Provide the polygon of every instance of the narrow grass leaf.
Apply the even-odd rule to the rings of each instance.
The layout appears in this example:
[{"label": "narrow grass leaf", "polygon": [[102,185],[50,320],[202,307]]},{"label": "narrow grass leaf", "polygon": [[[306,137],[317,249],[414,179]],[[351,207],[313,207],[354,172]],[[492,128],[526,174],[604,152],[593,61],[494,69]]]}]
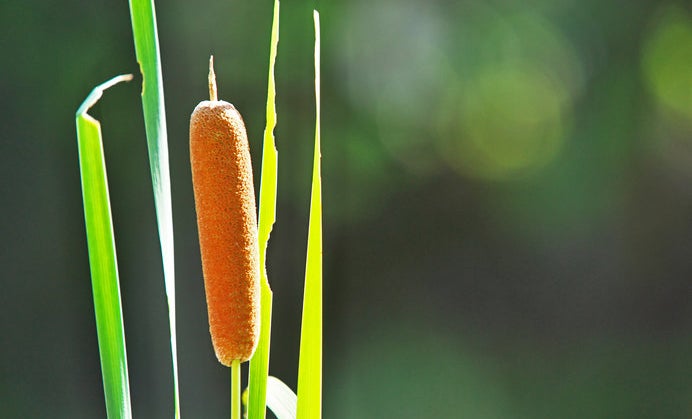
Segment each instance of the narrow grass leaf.
[{"label": "narrow grass leaf", "polygon": [[297,397],[295,393],[284,383],[279,379],[269,375],[267,383],[267,406],[274,414],[279,419],[296,419]]},{"label": "narrow grass leaf", "polygon": [[121,75],[95,87],[77,111],[76,119],[79,159],[85,218],[96,322],[107,415],[109,419],[131,418],[131,407],[126,350],[115,244],[100,123],[86,112],[94,105],[102,95],[104,90],[120,82],[132,80],[132,75]]},{"label": "narrow grass leaf", "polygon": [[315,83],[316,119],[313,171],[307,252],[305,285],[302,316],[298,381],[297,419],[321,419],[322,353],[322,220],[321,197],[320,110],[320,35],[319,12],[313,11],[315,30]]},{"label": "narrow grass leaf", "polygon": [[276,91],[274,74],[279,36],[279,0],[275,0],[274,4],[270,48],[266,112],[266,125],[264,133],[259,204],[258,237],[260,253],[261,285],[261,314],[260,339],[255,353],[250,362],[249,373],[249,390],[248,413],[249,419],[264,419],[266,415],[267,382],[270,346],[272,307],[272,292],[269,285],[266,267],[266,254],[269,238],[276,216],[277,175],[278,157],[274,137],[274,130],[277,118],[275,100]]},{"label": "narrow grass leaf", "polygon": [[171,339],[172,362],[174,386],[174,408],[175,418],[180,418],[176,325],[173,227],[165,109],[160,55],[155,10],[153,0],[129,0],[132,25],[136,53],[143,79],[142,101],[153,189],[161,248],[165,286],[169,311],[169,323]]}]

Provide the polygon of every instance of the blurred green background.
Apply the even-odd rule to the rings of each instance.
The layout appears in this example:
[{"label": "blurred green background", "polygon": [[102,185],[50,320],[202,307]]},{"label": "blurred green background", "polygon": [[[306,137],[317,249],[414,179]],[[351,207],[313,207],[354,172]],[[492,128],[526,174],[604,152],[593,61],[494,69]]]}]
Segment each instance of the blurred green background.
[{"label": "blurred green background", "polygon": [[[324,418],[692,418],[692,12],[687,1],[530,0],[526,2],[389,0],[335,2],[283,1],[277,69],[279,208],[268,256],[274,302],[271,372],[295,388],[308,212],[314,116],[311,9],[321,10],[322,32],[325,329]],[[37,1],[3,0],[0,4],[0,120],[1,272],[0,308],[0,418],[92,418],[105,416],[79,183],[74,112],[93,86],[124,71],[137,74],[134,82],[111,89],[92,113],[102,121],[119,258],[134,415],[143,418],[172,417],[172,386],[166,308],[139,93],[141,80],[135,60],[127,1]],[[258,170],[263,126],[272,1],[157,0],[167,113],[175,227],[182,415],[193,418],[228,417],[229,372],[215,360],[208,333],[188,153],[188,117],[196,104],[207,97],[207,58],[214,53],[220,94],[244,114]]]}]

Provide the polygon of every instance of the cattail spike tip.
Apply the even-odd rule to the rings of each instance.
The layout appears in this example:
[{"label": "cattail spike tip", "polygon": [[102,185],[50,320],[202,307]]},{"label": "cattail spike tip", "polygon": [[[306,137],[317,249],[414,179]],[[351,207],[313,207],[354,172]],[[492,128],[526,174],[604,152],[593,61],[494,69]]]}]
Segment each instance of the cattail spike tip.
[{"label": "cattail spike tip", "polygon": [[210,101],[218,101],[216,79],[214,69],[214,58],[211,54],[209,62],[209,70],[208,81],[209,87]]}]

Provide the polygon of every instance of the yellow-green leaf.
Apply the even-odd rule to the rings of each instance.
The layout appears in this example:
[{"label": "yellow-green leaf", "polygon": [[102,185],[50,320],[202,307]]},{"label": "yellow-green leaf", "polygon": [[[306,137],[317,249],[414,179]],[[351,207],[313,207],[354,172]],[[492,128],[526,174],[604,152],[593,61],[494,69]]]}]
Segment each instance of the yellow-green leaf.
[{"label": "yellow-green leaf", "polygon": [[266,112],[266,125],[264,133],[259,204],[258,238],[260,253],[261,285],[261,315],[260,338],[257,349],[250,362],[249,373],[248,419],[264,419],[266,415],[267,381],[269,360],[272,306],[272,292],[269,285],[266,267],[266,252],[269,238],[276,216],[277,175],[278,157],[273,132],[276,125],[275,85],[274,72],[279,36],[279,0],[275,0],[274,5],[270,49]]},{"label": "yellow-green leaf", "polygon": [[320,36],[319,13],[314,10],[315,40],[315,83],[316,117],[314,155],[309,225],[305,284],[301,330],[299,369],[298,375],[297,419],[321,419],[322,353],[322,220],[321,197],[320,114]]}]

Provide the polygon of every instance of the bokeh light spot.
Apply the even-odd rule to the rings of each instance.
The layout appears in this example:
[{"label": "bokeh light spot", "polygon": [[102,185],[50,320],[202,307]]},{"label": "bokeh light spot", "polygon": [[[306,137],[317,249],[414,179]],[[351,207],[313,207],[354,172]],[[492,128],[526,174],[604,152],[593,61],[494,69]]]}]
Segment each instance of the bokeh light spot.
[{"label": "bokeh light spot", "polygon": [[531,170],[542,166],[553,158],[562,146],[565,136],[562,105],[564,94],[561,88],[535,72],[509,68],[495,73],[486,73],[467,91],[463,101],[459,123],[462,136],[452,143],[450,152],[445,154],[453,163],[477,175],[490,178],[499,178]]},{"label": "bokeh light spot", "polygon": [[468,28],[468,38],[460,40],[457,53],[466,56],[457,66],[456,78],[449,81],[453,88],[449,89],[439,112],[438,123],[440,138],[437,145],[440,157],[452,168],[467,176],[490,180],[502,180],[533,173],[554,160],[562,148],[570,132],[574,101],[583,86],[582,64],[573,47],[556,27],[537,13],[508,14],[498,13],[483,13],[480,20]]},{"label": "bokeh light spot", "polygon": [[647,39],[642,52],[642,65],[648,87],[658,101],[669,109],[681,114],[688,118],[692,118],[692,22],[689,15],[677,8],[670,8],[661,15]]}]

